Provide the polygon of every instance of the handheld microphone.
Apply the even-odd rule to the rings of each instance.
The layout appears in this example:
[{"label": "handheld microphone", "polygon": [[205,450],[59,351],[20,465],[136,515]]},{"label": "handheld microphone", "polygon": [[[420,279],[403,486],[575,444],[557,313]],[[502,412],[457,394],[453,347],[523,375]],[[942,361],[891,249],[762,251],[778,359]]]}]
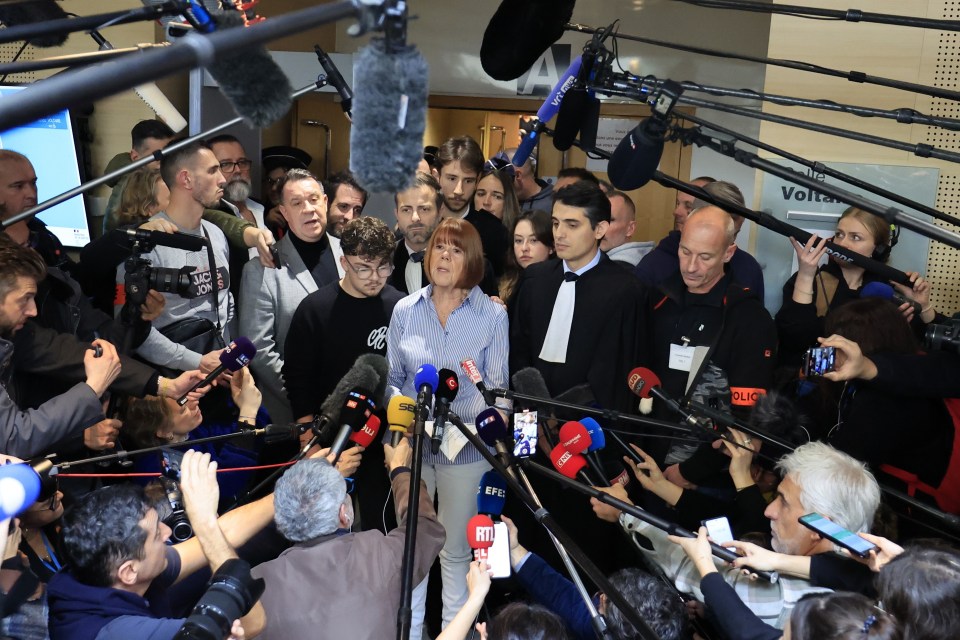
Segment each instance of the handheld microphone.
[{"label": "handheld microphone", "polygon": [[366,449],[377,438],[381,424],[380,418],[376,415],[372,414],[364,425],[357,431],[351,433],[349,437],[349,441]]},{"label": "handheld microphone", "polygon": [[646,118],[621,140],[608,163],[608,175],[612,184],[621,190],[628,191],[640,188],[649,182],[656,172],[663,153],[665,137],[668,127],[665,121],[653,118]]},{"label": "handheld microphone", "polygon": [[520,143],[511,161],[515,167],[521,167],[526,163],[536,146],[538,137],[544,125],[557,115],[567,93],[576,83],[581,68],[582,60],[578,55],[570,64],[537,112],[537,122],[533,129]]},{"label": "handheld microphone", "polygon": [[484,401],[487,405],[492,407],[495,403],[492,395],[483,381],[482,375],[473,359],[466,359],[460,362],[461,368],[471,381],[477,388],[483,397]]},{"label": "handheld microphone", "polygon": [[350,169],[360,184],[370,191],[396,193],[412,185],[423,151],[423,137],[425,132],[428,95],[428,70],[426,61],[414,47],[405,47],[401,50],[388,52],[386,44],[382,39],[374,39],[354,56],[354,76],[355,106],[352,111],[352,125],[350,133]]},{"label": "handheld microphone", "polygon": [[494,79],[504,81],[518,79],[563,35],[565,26],[572,18],[575,0],[503,0],[491,19],[484,33],[480,53],[480,59],[483,70]]},{"label": "handheld microphone", "polygon": [[314,422],[302,424],[300,433],[304,433],[310,428],[321,442],[330,442],[334,435],[331,428],[335,428],[339,423],[341,410],[348,395],[353,388],[370,389],[376,388],[380,384],[381,377],[377,371],[359,358],[350,369],[344,375],[330,394],[326,398],[321,406],[319,415]]},{"label": "handheld microphone", "polygon": [[417,390],[417,396],[415,410],[415,430],[422,429],[423,424],[426,420],[432,402],[434,390],[439,386],[439,376],[435,367],[429,364],[423,364],[417,371],[415,375],[414,385]]},{"label": "handheld microphone", "polygon": [[600,450],[605,447],[605,435],[598,422],[594,419],[589,417],[585,417],[578,422],[584,427],[588,434],[590,441],[587,451],[592,452]]},{"label": "handheld microphone", "polygon": [[458,392],[459,384],[456,373],[445,368],[439,371],[439,383],[437,387],[434,411],[434,428],[431,440],[431,450],[433,454],[438,454],[443,440],[447,420],[451,404]]},{"label": "handheld microphone", "polygon": [[331,452],[334,456],[334,465],[345,448],[351,434],[358,431],[367,423],[376,407],[371,399],[368,391],[358,387],[351,390],[343,404],[340,413],[341,428],[331,446]]},{"label": "handheld microphone", "polygon": [[863,286],[860,293],[860,297],[876,297],[892,301],[899,306],[905,303],[909,303],[913,307],[915,314],[919,315],[922,311],[921,305],[913,300],[899,294],[892,286],[881,282],[876,281],[870,282]]},{"label": "handheld microphone", "polygon": [[353,93],[329,55],[318,45],[314,45],[314,50],[320,63],[326,74],[328,82],[336,89],[341,99],[341,107],[348,120],[352,119],[351,108],[352,110]]},{"label": "handheld microphone", "polygon": [[703,420],[681,407],[679,403],[662,390],[660,380],[651,370],[641,367],[632,369],[628,377],[628,385],[632,392],[642,398],[648,398],[652,396],[665,403],[668,408],[682,417],[684,423],[692,427],[712,430]]},{"label": "handheld microphone", "polygon": [[593,466],[594,470],[603,481],[601,484],[608,487],[610,483],[605,481],[607,475],[597,456],[591,453],[596,450],[592,447],[592,439],[585,425],[580,422],[571,421],[564,424],[559,431],[560,447],[573,454],[582,454],[589,464]]},{"label": "handheld microphone", "polygon": [[573,421],[567,421],[561,428],[559,432],[560,444],[565,450],[575,454],[581,454],[587,451],[591,443],[591,438],[585,426],[579,422]]},{"label": "handheld microphone", "polygon": [[478,487],[477,498],[477,513],[486,515],[498,522],[506,500],[506,480],[494,470],[489,470],[482,476]]},{"label": "handheld microphone", "polygon": [[586,472],[587,460],[583,455],[571,452],[564,449],[562,444],[558,444],[551,452],[549,457],[555,469],[561,474],[570,479],[577,479],[586,484],[591,486],[595,486],[599,483],[594,482]]},{"label": "handheld microphone", "polygon": [[502,464],[512,472],[513,468],[513,461],[512,452],[506,444],[508,433],[507,426],[499,412],[494,408],[487,408],[477,415],[475,422],[478,435],[487,446],[494,447]]},{"label": "handheld microphone", "polygon": [[479,514],[474,516],[468,521],[467,526],[466,534],[469,546],[474,550],[474,559],[487,561],[489,549],[493,546],[495,534],[494,523],[490,516]]},{"label": "handheld microphone", "polygon": [[201,381],[196,383],[176,401],[179,406],[184,406],[188,400],[188,394],[197,389],[208,385],[225,371],[235,372],[247,366],[257,353],[257,349],[249,339],[243,336],[238,336],[219,355],[220,364]]},{"label": "handheld microphone", "polygon": [[[219,56],[205,68],[219,85],[221,91],[239,116],[243,117],[252,127],[259,128],[266,127],[284,117],[291,107],[293,90],[286,75],[262,46],[247,47],[240,53]],[[216,30],[242,28],[245,24],[244,17],[239,11],[214,12],[211,16]],[[187,38],[204,38],[192,32]]]},{"label": "handheld microphone", "polygon": [[14,463],[0,466],[0,520],[6,520],[17,516],[31,506],[37,499],[41,490],[41,477],[29,463]]},{"label": "handheld microphone", "polygon": [[395,447],[399,445],[400,441],[405,435],[410,426],[414,423],[415,415],[416,401],[406,396],[393,396],[389,402],[387,409],[387,415],[389,427],[391,434],[391,446]]}]

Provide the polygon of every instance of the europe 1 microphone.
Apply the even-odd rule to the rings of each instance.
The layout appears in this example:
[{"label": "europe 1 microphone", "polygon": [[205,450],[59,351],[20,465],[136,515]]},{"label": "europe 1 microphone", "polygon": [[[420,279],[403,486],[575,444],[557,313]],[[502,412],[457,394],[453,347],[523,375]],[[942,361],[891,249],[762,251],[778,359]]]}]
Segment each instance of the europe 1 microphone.
[{"label": "europe 1 microphone", "polygon": [[482,374],[473,359],[464,359],[460,364],[462,370],[476,387],[483,397],[484,401],[487,405],[492,407],[495,403],[492,394],[487,388],[483,380]]},{"label": "europe 1 microphone", "polygon": [[459,388],[458,376],[451,370],[444,368],[438,372],[439,382],[435,394],[434,421],[433,434],[431,438],[431,450],[433,454],[438,454],[441,446],[452,401],[456,398]]}]

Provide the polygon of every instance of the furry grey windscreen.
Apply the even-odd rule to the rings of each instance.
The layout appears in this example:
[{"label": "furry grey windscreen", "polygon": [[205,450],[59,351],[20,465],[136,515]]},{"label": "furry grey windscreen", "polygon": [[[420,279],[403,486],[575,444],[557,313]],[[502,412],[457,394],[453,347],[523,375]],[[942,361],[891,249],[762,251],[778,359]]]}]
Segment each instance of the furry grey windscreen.
[{"label": "furry grey windscreen", "polygon": [[[292,89],[288,78],[263,47],[249,47],[238,53],[227,55],[218,55],[216,60],[207,69],[220,86],[220,90],[231,104],[238,115],[242,117],[253,127],[265,127],[276,122],[286,115],[292,105]],[[229,11],[213,15],[219,30],[230,28],[242,28],[243,19],[239,12]]]},{"label": "furry grey windscreen", "polygon": [[515,391],[522,394],[545,399],[550,399],[551,397],[544,379],[540,371],[534,367],[526,367],[513,374],[511,380]]},{"label": "furry grey windscreen", "polygon": [[354,100],[350,144],[351,151],[350,168],[361,185],[369,191],[395,193],[412,185],[418,163],[422,157],[428,94],[428,70],[426,62],[416,49],[410,48],[398,54],[385,54],[383,41],[375,40],[360,50],[354,57]]},{"label": "furry grey windscreen", "polygon": [[385,357],[381,355],[373,353],[359,355],[356,361],[357,365],[367,365],[376,372],[379,377],[379,382],[375,388],[371,388],[376,405],[380,407],[385,405],[385,400],[386,388],[388,380],[389,365]]},{"label": "furry grey windscreen", "polygon": [[321,406],[321,414],[328,417],[334,425],[338,424],[342,405],[348,393],[355,387],[359,387],[371,393],[379,385],[381,377],[373,368],[368,365],[360,363],[356,363],[343,377]]}]

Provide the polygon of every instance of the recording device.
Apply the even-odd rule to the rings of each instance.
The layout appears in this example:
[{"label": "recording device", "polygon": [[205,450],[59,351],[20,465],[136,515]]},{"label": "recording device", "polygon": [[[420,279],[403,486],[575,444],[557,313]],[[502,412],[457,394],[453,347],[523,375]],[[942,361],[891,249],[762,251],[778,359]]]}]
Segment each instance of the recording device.
[{"label": "recording device", "polygon": [[423,136],[426,129],[429,72],[426,61],[414,47],[392,41],[388,39],[375,38],[355,54],[353,75],[355,96],[350,135],[350,169],[360,184],[370,191],[395,193],[405,189],[412,183],[423,152]]},{"label": "recording device", "polygon": [[436,389],[433,433],[431,437],[431,450],[433,454],[438,454],[441,446],[450,409],[450,405],[457,395],[459,388],[459,383],[456,375],[453,371],[444,368],[439,371],[439,383]]},{"label": "recording device", "polygon": [[610,483],[605,480],[607,475],[598,458],[593,454],[592,439],[585,425],[576,421],[568,421],[559,430],[560,443],[558,446],[570,453],[583,455],[584,459],[591,465],[602,481],[595,484],[609,487]]},{"label": "recording device", "polygon": [[506,499],[506,491],[507,485],[505,479],[498,473],[492,469],[484,473],[478,486],[477,499],[477,513],[486,515],[494,520],[499,521]]},{"label": "recording device", "polygon": [[173,640],[221,640],[228,638],[234,621],[246,615],[263,594],[265,587],[264,579],[252,579],[250,563],[238,558],[232,558],[225,561],[212,576],[209,587],[175,636]]},{"label": "recording device", "polygon": [[512,469],[513,461],[506,440],[508,434],[506,425],[498,410],[494,408],[487,408],[477,415],[475,422],[478,437],[488,446],[496,448],[497,456],[502,464],[509,469]]},{"label": "recording device", "polygon": [[157,245],[197,252],[206,247],[204,238],[182,233],[167,233],[135,229],[122,232],[130,243],[131,254],[124,263],[124,291],[125,299],[123,312],[125,321],[137,317],[140,305],[144,304],[150,289],[163,293],[171,293],[186,298],[197,297],[191,276],[196,267],[184,266],[178,269],[163,267],[153,267],[150,261],[142,257],[142,254],[151,252]]},{"label": "recording device", "polygon": [[942,324],[931,324],[927,326],[925,337],[926,344],[930,350],[940,350],[960,354],[960,318],[953,317]]},{"label": "recording device", "polygon": [[598,484],[591,479],[585,470],[588,464],[586,458],[582,455],[578,453],[573,453],[565,449],[562,444],[558,444],[551,452],[549,457],[554,468],[561,474],[570,479],[576,479],[588,485],[593,486]]},{"label": "recording device", "polygon": [[496,523],[487,515],[479,514],[469,520],[467,526],[467,535],[468,543],[473,550],[475,560],[481,560],[486,562],[492,571],[491,575],[495,578],[504,578],[510,576],[509,536],[506,524],[502,522]]},{"label": "recording device", "polygon": [[913,307],[914,313],[918,315],[923,312],[920,304],[909,298],[900,295],[891,285],[877,281],[873,281],[864,285],[860,292],[860,297],[877,297],[888,300],[894,303],[898,306],[907,303]]},{"label": "recording device", "polygon": [[682,407],[676,400],[672,398],[662,390],[659,378],[651,370],[641,367],[637,367],[632,370],[628,376],[628,385],[632,392],[642,398],[648,398],[652,396],[664,403],[669,409],[682,417],[685,424],[692,427],[713,429],[712,422],[699,418]]},{"label": "recording device", "polygon": [[336,436],[337,430],[340,424],[341,410],[348,395],[354,388],[367,389],[379,389],[385,375],[381,361],[386,362],[383,358],[377,355],[378,360],[374,358],[364,357],[377,354],[365,354],[357,358],[352,367],[346,372],[333,390],[326,398],[320,408],[319,414],[314,421],[297,425],[295,434],[300,435],[311,429],[320,444],[331,443]]},{"label": "recording device", "polygon": [[376,407],[369,392],[359,387],[355,387],[347,396],[340,411],[339,418],[341,425],[340,429],[331,447],[331,452],[334,456],[334,464],[345,449],[351,434],[361,429],[370,419]]},{"label": "recording device", "polygon": [[247,366],[255,356],[257,352],[255,345],[247,338],[243,336],[239,336],[222,350],[219,356],[219,364],[203,380],[196,383],[176,401],[179,406],[183,406],[187,403],[189,393],[210,384],[225,371],[235,372]]},{"label": "recording device", "polygon": [[471,382],[475,385],[482,395],[485,403],[489,406],[493,406],[495,403],[491,394],[485,385],[483,381],[482,375],[474,360],[470,359],[464,359],[460,364],[462,370],[467,375]]},{"label": "recording device", "polygon": [[377,415],[373,414],[361,428],[350,435],[349,442],[367,449],[376,438],[381,425],[381,420]]},{"label": "recording device", "polygon": [[336,89],[341,99],[341,107],[348,120],[351,119],[351,113],[353,97],[353,93],[331,58],[320,46],[315,44],[314,50],[320,63],[324,70],[327,77],[327,81]]},{"label": "recording device", "polygon": [[801,524],[854,554],[862,558],[868,558],[870,551],[879,551],[876,546],[858,535],[841,527],[830,520],[817,513],[811,513],[801,516],[798,520]]},{"label": "recording device", "polygon": [[513,436],[514,442],[513,453],[514,457],[521,458],[528,458],[536,452],[538,440],[538,415],[537,411],[522,411],[524,412],[514,414],[514,427]]},{"label": "recording device", "polygon": [[836,355],[834,347],[815,347],[807,350],[805,354],[802,370],[805,377],[820,377],[827,373],[835,370],[835,359]]},{"label": "recording device", "polygon": [[428,364],[424,364],[416,370],[414,382],[414,386],[417,391],[417,397],[415,407],[415,430],[419,433],[425,423],[429,409],[432,404],[433,394],[439,383],[439,376],[435,366]]},{"label": "recording device", "polygon": [[[715,543],[720,544],[735,540],[730,526],[729,521],[726,517],[721,516],[716,518],[703,520],[702,524],[707,530],[708,535]],[[730,547],[724,547],[734,551],[736,550]]]},{"label": "recording device", "polygon": [[416,401],[406,396],[393,396],[390,400],[387,409],[387,415],[389,427],[391,434],[391,446],[395,447],[399,445],[400,441],[405,435],[407,431],[414,421]]},{"label": "recording device", "polygon": [[574,86],[581,68],[582,62],[581,56],[577,56],[570,64],[538,111],[532,130],[523,137],[511,161],[515,167],[521,167],[527,162],[536,147],[539,134],[545,124],[554,118],[558,113],[565,97],[570,88]]},{"label": "recording device", "polygon": [[504,81],[518,79],[563,35],[565,26],[572,18],[575,0],[503,0],[492,17],[484,32],[480,53],[481,64],[485,72],[494,79]]},{"label": "recording device", "polygon": [[182,452],[174,450],[164,450],[161,455],[161,475],[159,479],[162,486],[171,511],[162,521],[171,529],[171,538],[175,544],[183,542],[193,537],[193,530],[185,511],[180,484],[181,479],[180,468],[183,456]]}]

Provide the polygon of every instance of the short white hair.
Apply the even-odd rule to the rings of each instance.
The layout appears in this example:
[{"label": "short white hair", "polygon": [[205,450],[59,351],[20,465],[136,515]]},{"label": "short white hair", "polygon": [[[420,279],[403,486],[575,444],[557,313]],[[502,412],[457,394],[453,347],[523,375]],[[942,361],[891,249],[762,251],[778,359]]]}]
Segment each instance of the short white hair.
[{"label": "short white hair", "polygon": [[285,538],[294,543],[303,542],[334,533],[339,526],[339,512],[347,494],[345,482],[339,472],[325,459],[306,459],[296,463],[277,481],[274,495],[275,513],[275,522],[278,530]]},{"label": "short white hair", "polygon": [[873,522],[874,514],[880,503],[880,489],[876,479],[864,463],[822,442],[811,442],[800,446],[779,460],[777,468],[785,477],[789,475],[800,490],[800,499],[806,511],[819,513],[844,528],[854,532],[869,532]]}]

